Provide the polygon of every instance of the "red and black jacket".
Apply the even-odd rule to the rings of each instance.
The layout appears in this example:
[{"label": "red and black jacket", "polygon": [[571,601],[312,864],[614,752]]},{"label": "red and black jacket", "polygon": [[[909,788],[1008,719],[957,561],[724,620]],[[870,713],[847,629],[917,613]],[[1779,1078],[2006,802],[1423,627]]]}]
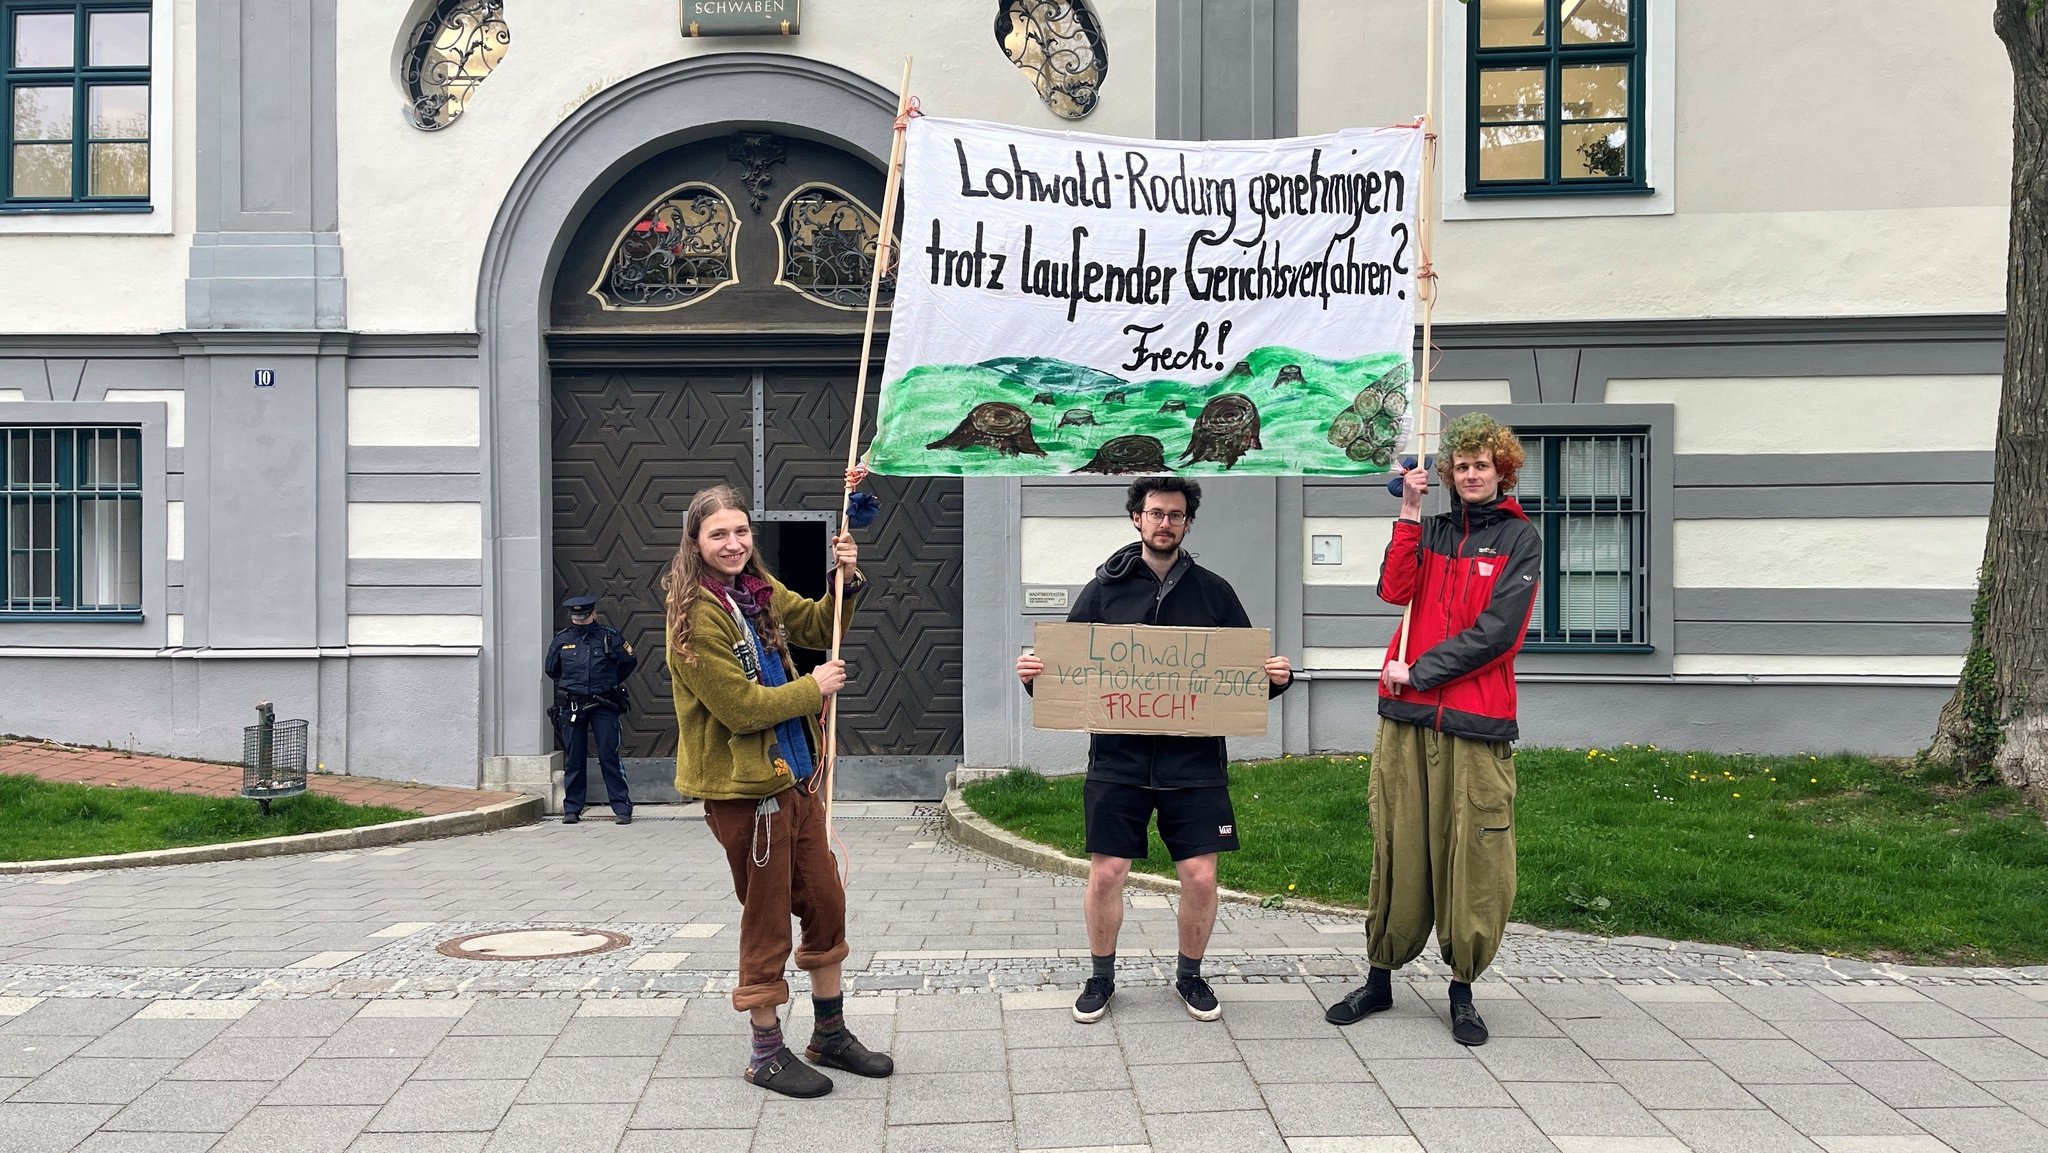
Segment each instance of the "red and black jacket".
[{"label": "red and black jacket", "polygon": [[[1482,505],[1465,505],[1420,522],[1398,520],[1383,561],[1378,590],[1381,599],[1393,605],[1411,605],[1407,651],[1412,681],[1397,697],[1381,684],[1378,711],[1382,717],[1478,740],[1511,741],[1518,739],[1513,658],[1521,646],[1535,603],[1543,546],[1540,536],[1512,496]],[[1398,627],[1385,655],[1388,661],[1400,659],[1402,635]]]}]

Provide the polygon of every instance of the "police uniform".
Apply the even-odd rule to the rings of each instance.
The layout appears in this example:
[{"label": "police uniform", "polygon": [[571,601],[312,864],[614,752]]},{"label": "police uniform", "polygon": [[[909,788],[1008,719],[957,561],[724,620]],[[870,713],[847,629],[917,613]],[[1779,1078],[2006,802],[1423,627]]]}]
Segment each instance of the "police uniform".
[{"label": "police uniform", "polygon": [[[606,793],[618,824],[630,823],[632,807],[619,753],[619,717],[626,704],[624,681],[637,665],[637,658],[619,630],[594,619],[589,624],[571,624],[553,636],[544,664],[545,674],[556,681],[557,705],[553,712],[565,749],[564,823],[576,823],[584,805],[587,787],[586,770],[589,737],[595,734]],[[578,596],[565,599],[561,604],[574,616],[593,611],[598,597]]]}]

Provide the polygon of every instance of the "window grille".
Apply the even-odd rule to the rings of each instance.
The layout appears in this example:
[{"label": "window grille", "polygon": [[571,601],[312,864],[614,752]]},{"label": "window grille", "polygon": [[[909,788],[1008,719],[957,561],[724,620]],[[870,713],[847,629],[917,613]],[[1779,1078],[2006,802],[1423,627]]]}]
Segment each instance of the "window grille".
[{"label": "window grille", "polygon": [[[858,199],[830,185],[812,184],[798,188],[785,202],[776,222],[782,254],[782,267],[777,283],[838,308],[865,309],[879,244],[880,224],[878,216]],[[879,307],[888,308],[893,298],[895,275],[886,273],[879,294]]]},{"label": "window grille", "polygon": [[672,189],[641,213],[618,237],[597,284],[589,291],[608,309],[660,310],[686,306],[737,280],[733,255],[738,226],[733,204],[712,185],[694,182]]},{"label": "window grille", "polygon": [[1644,118],[1644,0],[1473,0],[1468,9],[1468,196],[1648,191],[1641,141]]},{"label": "window grille", "polygon": [[6,108],[0,115],[0,204],[10,209],[137,211],[148,202],[150,167],[151,16],[148,3],[59,3],[0,0],[0,90]]},{"label": "window grille", "polygon": [[141,613],[141,548],[142,490],[139,428],[123,427],[13,426],[0,428],[0,534],[5,540],[6,562],[0,576],[0,613],[131,616]]},{"label": "window grille", "polygon": [[1083,119],[1096,108],[1107,73],[1107,44],[1100,22],[1086,0],[998,0],[994,27],[995,41],[1012,63],[1029,79],[1050,110],[1063,119]]},{"label": "window grille", "polygon": [[435,0],[427,14],[410,32],[401,65],[401,79],[409,102],[407,113],[411,125],[425,132],[446,128],[461,116],[476,90],[502,60],[509,48],[510,37],[502,0]]},{"label": "window grille", "polygon": [[1514,494],[1541,533],[1546,548],[1538,604],[1529,624],[1525,646],[1532,649],[1637,648],[1647,645],[1647,552],[1648,436],[1645,430],[1562,433],[1522,436],[1526,459]]}]

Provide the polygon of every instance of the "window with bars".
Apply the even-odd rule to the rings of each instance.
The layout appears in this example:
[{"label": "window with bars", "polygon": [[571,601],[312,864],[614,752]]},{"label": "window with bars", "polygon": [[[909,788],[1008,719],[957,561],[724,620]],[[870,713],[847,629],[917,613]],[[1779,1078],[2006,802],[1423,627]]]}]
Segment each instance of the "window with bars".
[{"label": "window with bars", "polygon": [[1472,0],[1468,22],[1467,197],[1649,192],[1642,146],[1644,118],[1644,0]]},{"label": "window with bars", "polygon": [[0,0],[0,76],[4,76],[6,115],[0,122],[0,208],[23,210],[58,208],[127,211],[146,207],[150,196],[151,12],[146,0],[122,3],[39,0]]},{"label": "window with bars", "polygon": [[133,617],[141,612],[141,547],[142,497],[140,429],[134,427],[0,426],[0,538],[5,538],[6,564],[0,568],[0,614]]},{"label": "window with bars", "polygon": [[1517,479],[1516,497],[1542,535],[1545,550],[1539,602],[1531,618],[1524,647],[1530,650],[1648,651],[1648,517],[1649,467],[1647,430],[1602,430],[1595,432],[1559,432],[1521,436],[1527,459]]}]

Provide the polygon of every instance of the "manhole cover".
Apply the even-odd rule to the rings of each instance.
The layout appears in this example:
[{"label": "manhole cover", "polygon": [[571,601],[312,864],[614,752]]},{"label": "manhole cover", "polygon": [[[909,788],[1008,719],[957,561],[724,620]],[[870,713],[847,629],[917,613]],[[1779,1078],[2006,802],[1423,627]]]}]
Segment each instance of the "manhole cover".
[{"label": "manhole cover", "polygon": [[607,952],[630,944],[630,937],[614,932],[585,928],[500,930],[465,935],[442,943],[437,948],[442,955],[464,959],[491,960],[531,960],[575,957]]}]

